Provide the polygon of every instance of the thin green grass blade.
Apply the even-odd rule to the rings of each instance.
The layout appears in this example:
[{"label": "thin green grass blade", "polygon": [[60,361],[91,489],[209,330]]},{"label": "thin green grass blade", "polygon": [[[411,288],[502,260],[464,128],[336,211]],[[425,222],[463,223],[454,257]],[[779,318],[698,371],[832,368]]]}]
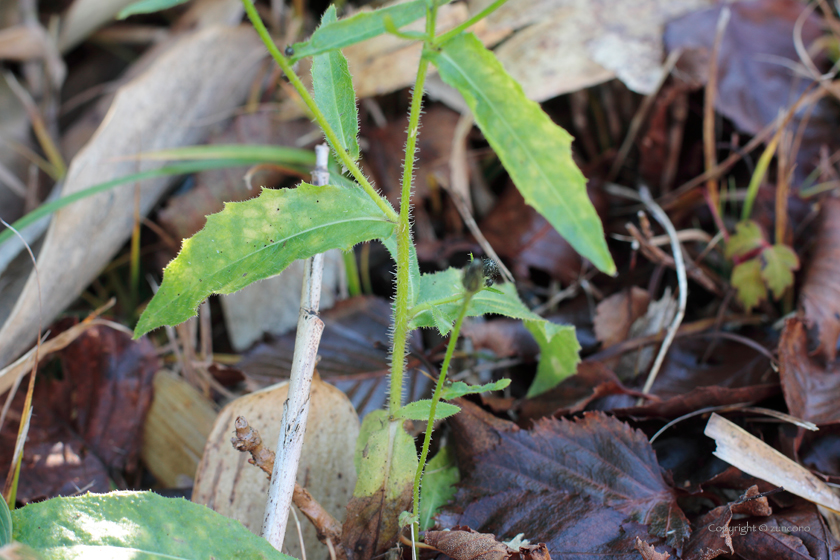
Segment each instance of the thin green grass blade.
[{"label": "thin green grass blade", "polygon": [[189,0],[140,0],[129,5],[118,13],[117,19],[124,19],[132,15],[151,13],[168,9],[187,2]]}]

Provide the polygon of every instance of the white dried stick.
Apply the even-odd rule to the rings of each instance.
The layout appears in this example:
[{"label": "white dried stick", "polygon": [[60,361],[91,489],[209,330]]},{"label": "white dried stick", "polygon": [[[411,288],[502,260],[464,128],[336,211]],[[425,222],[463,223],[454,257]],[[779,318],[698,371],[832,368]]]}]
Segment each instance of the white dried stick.
[{"label": "white dried stick", "polygon": [[[284,405],[283,416],[262,531],[263,536],[279,551],[282,547],[287,525],[303,443],[310,401],[310,389],[319,345],[324,324],[318,316],[324,263],[323,253],[304,261],[304,277],[299,318],[297,328],[288,397]],[[329,183],[329,173],[327,169],[328,145],[320,145],[315,147],[316,155],[316,167],[312,175],[312,185],[321,186]]]}]

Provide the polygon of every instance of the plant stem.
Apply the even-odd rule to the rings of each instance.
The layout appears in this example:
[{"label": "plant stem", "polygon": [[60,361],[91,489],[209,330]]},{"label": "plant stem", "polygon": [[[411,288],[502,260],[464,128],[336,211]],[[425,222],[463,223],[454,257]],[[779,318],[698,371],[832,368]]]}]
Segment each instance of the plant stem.
[{"label": "plant stem", "polygon": [[398,218],[397,214],[387,201],[376,191],[364,175],[356,163],[342,147],[338,138],[326,118],[317,106],[314,100],[295,72],[289,59],[282,54],[274,43],[269,33],[257,12],[251,0],[242,0],[246,13],[269,52],[280,67],[290,82],[313,115],[316,121],[323,131],[327,140],[342,162],[365,191],[389,219],[396,222]]},{"label": "plant stem", "polygon": [[[284,404],[282,419],[262,530],[262,535],[278,551],[282,550],[306,428],[310,402],[311,384],[324,322],[318,317],[324,264],[324,254],[320,253],[304,261],[304,274],[300,309],[287,399]],[[319,144],[316,148],[316,167],[312,175],[314,185],[323,186],[329,184],[329,174],[327,170],[329,146]]]},{"label": "plant stem", "polygon": [[[391,361],[389,412],[393,415],[402,405],[402,390],[407,338],[409,331],[409,318],[410,251],[412,244],[410,216],[412,186],[417,137],[419,133],[419,119],[422,107],[423,90],[430,60],[422,55],[412,95],[401,190],[399,219],[397,227],[397,285],[395,301],[393,341]],[[427,11],[426,24],[427,42],[433,39],[437,6],[435,2]]]},{"label": "plant stem", "polygon": [[[446,377],[458,338],[461,327],[471,300],[474,294],[466,292],[457,320],[451,332],[440,374],[435,389],[431,402],[430,413],[418,466],[416,471],[413,490],[413,515],[419,519],[420,487],[423,473],[428,455],[436,410],[436,406],[440,400]],[[415,530],[419,536],[419,522],[415,522]]]},{"label": "plant stem", "polygon": [[494,2],[478,13],[474,15],[454,28],[446,32],[435,38],[434,43],[436,45],[440,45],[448,40],[464,31],[479,21],[485,18],[506,3],[508,0],[495,0]]}]

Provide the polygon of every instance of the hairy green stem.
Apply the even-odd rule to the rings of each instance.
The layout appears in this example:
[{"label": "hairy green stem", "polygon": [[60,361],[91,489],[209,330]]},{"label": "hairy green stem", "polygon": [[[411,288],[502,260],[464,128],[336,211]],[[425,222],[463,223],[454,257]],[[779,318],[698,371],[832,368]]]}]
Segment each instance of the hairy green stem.
[{"label": "hairy green stem", "polygon": [[[422,55],[412,94],[401,190],[399,219],[397,227],[397,287],[395,301],[393,340],[390,385],[389,411],[392,415],[402,406],[402,392],[407,338],[410,330],[409,325],[410,250],[413,242],[411,234],[410,212],[411,206],[411,194],[417,138],[419,131],[419,120],[422,107],[423,90],[430,60]],[[427,11],[426,24],[427,42],[433,39],[437,6],[435,2]]]},{"label": "hairy green stem", "polygon": [[356,163],[342,147],[338,138],[326,118],[317,106],[314,100],[295,72],[289,59],[282,54],[274,43],[251,0],[242,0],[246,13],[269,52],[280,67],[313,115],[316,121],[323,131],[326,138],[337,154],[342,163],[346,167],[361,186],[388,218],[392,221],[398,221],[398,215],[390,205],[372,186]]},{"label": "hairy green stem", "polygon": [[[414,480],[413,493],[413,516],[419,520],[420,489],[422,478],[428,455],[433,428],[437,405],[440,400],[449,366],[452,358],[462,324],[467,312],[473,293],[466,292],[458,317],[452,330],[439,376],[431,402],[430,413],[420,457]],[[419,522],[415,521],[415,533],[419,535]]]}]

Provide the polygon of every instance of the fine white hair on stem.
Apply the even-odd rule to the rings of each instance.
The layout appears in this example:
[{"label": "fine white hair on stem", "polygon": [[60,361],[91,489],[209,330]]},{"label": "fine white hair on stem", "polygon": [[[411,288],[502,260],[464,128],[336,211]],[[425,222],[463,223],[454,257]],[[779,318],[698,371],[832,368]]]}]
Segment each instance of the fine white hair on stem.
[{"label": "fine white hair on stem", "polygon": [[[281,426],[263,525],[262,534],[277,551],[282,550],[303,443],[309,409],[311,384],[317,358],[317,354],[324,323],[318,316],[324,263],[323,253],[304,260],[304,278],[301,296],[301,303],[290,378],[288,398],[284,404]],[[329,149],[325,143],[316,147],[316,167],[312,174],[312,185],[323,186],[329,184],[329,173],[327,169]]]}]

